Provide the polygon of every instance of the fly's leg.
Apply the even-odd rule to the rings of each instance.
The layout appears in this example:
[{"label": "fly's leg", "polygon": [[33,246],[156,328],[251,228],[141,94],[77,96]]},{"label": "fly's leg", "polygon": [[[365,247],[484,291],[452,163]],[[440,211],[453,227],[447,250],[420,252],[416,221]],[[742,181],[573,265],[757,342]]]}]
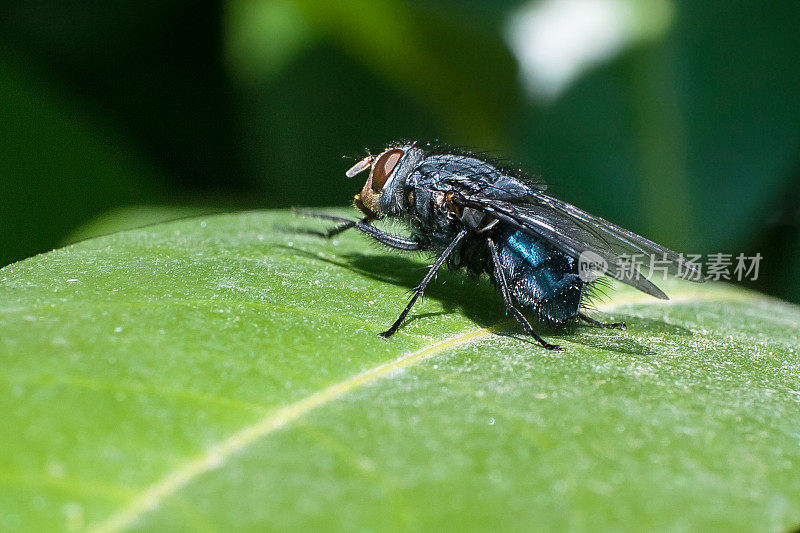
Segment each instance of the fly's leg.
[{"label": "fly's leg", "polygon": [[408,251],[415,251],[421,249],[421,244],[414,240],[409,239],[380,230],[370,225],[363,220],[355,222],[355,227],[360,231],[366,235],[381,243],[396,249]]},{"label": "fly's leg", "polygon": [[522,312],[514,305],[508,286],[504,271],[500,262],[496,249],[495,244],[491,238],[486,238],[494,266],[495,273],[502,297],[507,308],[522,327],[525,332],[533,337],[540,345],[549,350],[558,351],[564,351],[562,346],[549,343],[533,331],[532,327]]},{"label": "fly's leg", "polygon": [[356,221],[346,221],[348,222],[343,222],[332,228],[324,232],[308,232],[325,238],[331,238],[347,230],[356,226]]},{"label": "fly's leg", "polygon": [[389,329],[379,334],[383,338],[387,339],[395,333],[408,314],[418,298],[422,296],[428,283],[433,279],[439,269],[444,263],[447,258],[466,234],[466,230],[462,229],[448,246],[436,260],[418,286],[413,291],[414,293],[410,301]]},{"label": "fly's leg", "polygon": [[601,322],[594,319],[582,313],[578,313],[578,318],[588,323],[597,327],[609,329],[620,329],[624,330],[627,329],[625,322],[607,323]]},{"label": "fly's leg", "polygon": [[[315,218],[337,222],[338,224],[332,228],[326,231],[302,230],[303,233],[317,236],[325,238],[331,238],[351,228],[356,227],[359,221],[356,221],[341,217],[316,213],[302,211],[298,213],[304,217]],[[366,223],[370,220],[365,216],[360,222]]]},{"label": "fly's leg", "polygon": [[407,251],[414,251],[422,249],[420,244],[416,241],[386,232],[372,226],[369,223],[377,219],[373,217],[365,217],[360,220],[355,221],[340,217],[322,214],[302,212],[304,216],[312,217],[337,222],[337,226],[323,232],[308,230],[303,232],[325,238],[331,238],[351,228],[356,228],[363,233],[381,243],[396,249]]}]

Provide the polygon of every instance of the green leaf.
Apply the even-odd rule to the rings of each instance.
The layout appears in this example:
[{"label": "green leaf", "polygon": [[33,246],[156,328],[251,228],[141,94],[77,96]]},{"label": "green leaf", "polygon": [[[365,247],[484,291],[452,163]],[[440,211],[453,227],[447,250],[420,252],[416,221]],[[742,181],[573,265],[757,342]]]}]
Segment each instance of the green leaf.
[{"label": "green leaf", "polygon": [[508,319],[488,281],[475,282],[458,273],[442,273],[400,332],[388,342],[375,336],[397,315],[424,270],[424,257],[386,253],[355,233],[328,242],[297,231],[320,224],[282,212],[257,212],[178,221],[101,237],[10,265],[0,271],[0,527],[23,530],[84,529],[95,531],[146,530],[333,529],[349,530],[490,529],[668,529],[785,530],[800,522],[800,326],[799,308],[724,284],[664,283],[670,303],[621,289],[599,307],[596,317],[627,320],[628,332],[583,328],[558,338],[567,351],[549,353],[522,335]]},{"label": "green leaf", "polygon": [[179,206],[139,205],[112,209],[75,229],[62,241],[63,245],[75,243],[87,239],[125,230],[140,228],[149,225],[192,217],[205,216],[219,213],[221,209],[195,206]]}]

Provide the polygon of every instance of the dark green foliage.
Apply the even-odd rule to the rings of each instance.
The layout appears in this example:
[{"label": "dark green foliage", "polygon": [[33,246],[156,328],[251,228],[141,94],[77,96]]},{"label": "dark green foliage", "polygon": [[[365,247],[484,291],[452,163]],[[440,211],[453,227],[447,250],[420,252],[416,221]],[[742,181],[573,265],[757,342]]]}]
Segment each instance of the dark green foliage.
[{"label": "dark green foliage", "polygon": [[346,204],[358,186],[345,181],[343,155],[356,156],[396,138],[437,138],[479,149],[495,150],[545,178],[560,197],[677,249],[689,252],[759,252],[765,255],[759,289],[795,299],[797,220],[796,187],[800,170],[800,66],[795,53],[800,47],[800,5],[795,2],[640,2],[642,29],[660,8],[672,13],[665,29],[630,44],[611,60],[584,72],[562,96],[549,103],[525,96],[517,66],[503,39],[504,26],[520,2],[349,0],[322,3],[311,0],[234,0],[226,3],[177,0],[158,2],[63,3],[52,0],[9,0],[0,19],[0,85],[3,89],[0,158],[1,208],[0,265],[52,248],[79,225],[113,208],[152,204],[224,208]]}]

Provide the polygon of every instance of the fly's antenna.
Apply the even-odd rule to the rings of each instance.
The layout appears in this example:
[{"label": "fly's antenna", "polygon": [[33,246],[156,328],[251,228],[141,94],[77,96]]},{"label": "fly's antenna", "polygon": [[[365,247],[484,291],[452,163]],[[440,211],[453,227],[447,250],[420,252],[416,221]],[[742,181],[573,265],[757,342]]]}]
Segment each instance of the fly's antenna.
[{"label": "fly's antenna", "polygon": [[375,160],[375,156],[371,154],[361,160],[354,165],[346,172],[346,177],[351,178],[364,171],[371,167],[374,160]]}]

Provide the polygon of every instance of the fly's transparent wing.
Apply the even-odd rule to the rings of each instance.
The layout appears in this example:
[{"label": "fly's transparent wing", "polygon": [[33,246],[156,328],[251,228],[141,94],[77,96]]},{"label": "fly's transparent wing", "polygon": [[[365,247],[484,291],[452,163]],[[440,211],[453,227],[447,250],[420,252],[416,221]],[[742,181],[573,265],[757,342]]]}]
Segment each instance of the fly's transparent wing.
[{"label": "fly's transparent wing", "polygon": [[456,200],[465,207],[476,209],[511,225],[519,230],[545,240],[565,253],[577,259],[589,251],[600,258],[594,265],[602,273],[658,298],[667,299],[666,295],[656,286],[642,275],[637,265],[637,258],[641,267],[650,267],[651,256],[654,269],[663,270],[670,274],[694,281],[702,281],[700,269],[675,252],[599,217],[594,216],[567,203],[540,193],[526,199],[525,203],[513,203],[475,196],[461,197]]},{"label": "fly's transparent wing", "polygon": [[609,246],[611,251],[629,255],[639,254],[657,259],[665,268],[668,274],[697,282],[703,281],[702,274],[699,266],[686,260],[682,255],[635,233],[614,224],[600,217],[588,213],[570,204],[546,195],[536,195],[535,204],[550,208],[555,212],[570,218],[582,229],[588,231],[596,231],[597,235]]}]

